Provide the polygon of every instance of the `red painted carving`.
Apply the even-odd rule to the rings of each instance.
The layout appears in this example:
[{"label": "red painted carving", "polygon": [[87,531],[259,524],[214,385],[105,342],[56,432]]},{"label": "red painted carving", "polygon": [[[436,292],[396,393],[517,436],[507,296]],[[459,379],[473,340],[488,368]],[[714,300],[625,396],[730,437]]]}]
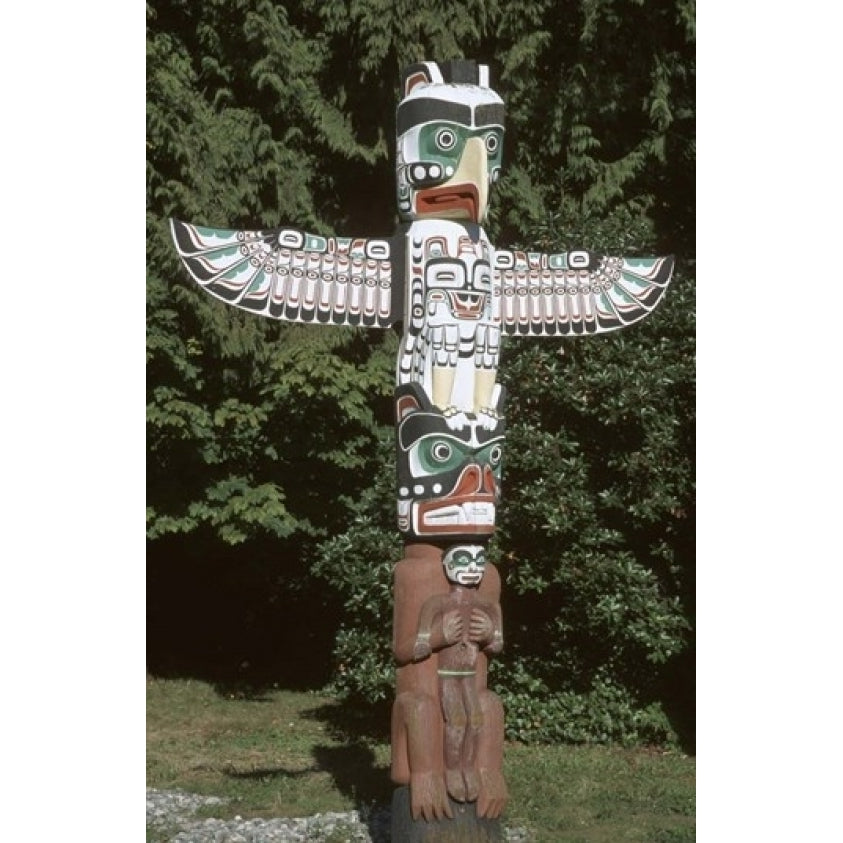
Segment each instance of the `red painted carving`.
[{"label": "red painted carving", "polygon": [[409,784],[412,816],[429,820],[452,816],[448,795],[457,801],[475,801],[478,817],[499,818],[509,797],[502,773],[504,710],[497,696],[487,688],[488,656],[500,651],[503,644],[499,600],[501,579],[495,567],[488,563],[478,587],[450,583],[443,570],[441,547],[416,542],[405,546],[405,557],[395,566],[393,648],[398,667],[392,719],[392,779],[399,784]]}]

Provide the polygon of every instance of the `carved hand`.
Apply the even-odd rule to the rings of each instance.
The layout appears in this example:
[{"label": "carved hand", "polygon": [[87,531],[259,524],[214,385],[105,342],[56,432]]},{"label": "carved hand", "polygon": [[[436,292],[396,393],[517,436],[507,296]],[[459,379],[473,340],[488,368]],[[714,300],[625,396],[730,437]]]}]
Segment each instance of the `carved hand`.
[{"label": "carved hand", "polygon": [[469,634],[469,640],[481,644],[492,640],[494,629],[493,622],[487,613],[480,609],[476,608],[471,611]]},{"label": "carved hand", "polygon": [[460,640],[463,635],[463,621],[459,610],[452,610],[444,614],[442,618],[442,632],[445,644],[448,645],[455,643]]}]

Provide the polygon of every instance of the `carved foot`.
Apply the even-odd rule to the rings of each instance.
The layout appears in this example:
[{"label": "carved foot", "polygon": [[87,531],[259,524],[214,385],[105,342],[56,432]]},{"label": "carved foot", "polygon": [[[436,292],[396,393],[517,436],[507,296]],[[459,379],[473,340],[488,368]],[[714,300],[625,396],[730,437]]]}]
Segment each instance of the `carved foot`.
[{"label": "carved foot", "polygon": [[417,820],[421,817],[427,821],[443,819],[444,817],[453,818],[447,795],[444,779],[440,774],[431,772],[427,773],[411,773],[410,780],[411,811],[413,819]]},{"label": "carved foot", "polygon": [[446,406],[442,413],[449,428],[460,431],[464,429],[468,423],[468,417],[465,412],[453,405]]},{"label": "carved foot", "polygon": [[481,407],[477,414],[478,419],[481,423],[481,427],[487,430],[491,430],[495,429],[503,417],[492,408],[488,407]]},{"label": "carved foot", "polygon": [[477,802],[477,816],[493,819],[499,817],[503,811],[508,800],[508,791],[502,773],[498,770],[484,769],[480,768],[479,773],[480,784]]}]

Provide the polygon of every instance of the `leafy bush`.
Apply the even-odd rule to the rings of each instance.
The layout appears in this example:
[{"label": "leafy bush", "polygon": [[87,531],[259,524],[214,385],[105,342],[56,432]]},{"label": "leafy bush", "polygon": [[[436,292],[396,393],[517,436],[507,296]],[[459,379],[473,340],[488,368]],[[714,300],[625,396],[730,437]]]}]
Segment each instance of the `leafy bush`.
[{"label": "leafy bush", "polygon": [[401,558],[402,544],[394,525],[394,484],[393,433],[389,431],[380,438],[375,484],[364,492],[354,506],[359,513],[344,534],[322,542],[317,549],[311,571],[341,596],[342,612],[334,648],[334,668],[331,691],[352,700],[372,702],[390,699],[394,693],[394,673],[391,643],[393,566]]},{"label": "leafy bush", "polygon": [[638,704],[629,689],[619,686],[610,678],[597,679],[588,691],[581,693],[571,691],[553,692],[542,682],[526,674],[519,665],[505,677],[501,678],[499,691],[506,713],[506,734],[509,739],[525,743],[563,743],[586,744],[596,743],[665,745],[676,743],[677,735],[659,703]]}]

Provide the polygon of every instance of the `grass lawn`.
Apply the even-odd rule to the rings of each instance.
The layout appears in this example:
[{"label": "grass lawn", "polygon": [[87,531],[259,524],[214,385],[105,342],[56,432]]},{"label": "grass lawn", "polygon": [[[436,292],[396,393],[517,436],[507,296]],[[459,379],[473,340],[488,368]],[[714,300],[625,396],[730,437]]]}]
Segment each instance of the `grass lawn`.
[{"label": "grass lawn", "polygon": [[[389,803],[394,786],[389,779],[388,713],[381,727],[349,722],[348,713],[333,699],[311,693],[274,690],[248,697],[218,691],[203,681],[147,679],[147,786],[162,789],[179,789],[227,798],[229,802],[212,813],[219,818],[245,817],[302,816]],[[511,798],[504,819],[505,825],[526,828],[535,843],[618,843],[622,841],[681,843],[695,840],[695,760],[679,753],[599,747],[509,745],[505,752],[505,771]]]}]

